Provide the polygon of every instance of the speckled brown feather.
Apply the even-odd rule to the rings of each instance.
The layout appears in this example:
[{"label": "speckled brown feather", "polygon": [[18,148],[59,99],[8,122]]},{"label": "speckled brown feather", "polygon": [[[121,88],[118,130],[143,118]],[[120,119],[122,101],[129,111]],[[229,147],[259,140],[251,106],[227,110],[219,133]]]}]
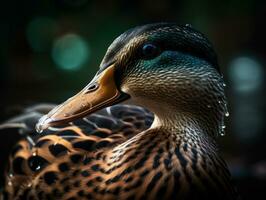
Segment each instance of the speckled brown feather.
[{"label": "speckled brown feather", "polygon": [[[58,172],[61,163],[68,163],[73,157],[74,162],[67,164],[68,168],[74,165],[74,171],[77,170],[81,171],[82,168],[78,162],[84,159],[86,163],[86,157],[91,157],[96,156],[98,161],[103,155],[103,153],[115,145],[126,141],[138,133],[148,128],[151,124],[154,116],[149,112],[141,107],[122,105],[118,105],[100,111],[85,118],[75,121],[67,126],[60,128],[51,128],[50,130],[46,131],[40,136],[36,133],[27,133],[33,138],[35,145],[31,145],[27,140],[22,140],[15,146],[11,156],[10,157],[10,167],[7,171],[6,190],[9,193],[15,195],[9,197],[12,199],[16,196],[23,196],[26,188],[36,182],[39,188],[43,181],[39,181],[39,177],[50,169],[55,170],[55,173]],[[66,174],[61,171],[61,175],[68,175],[70,168]],[[33,127],[26,127],[31,131]],[[83,158],[80,160],[76,158],[82,157]],[[43,188],[48,188],[45,184]],[[79,165],[77,167],[75,162]]]},{"label": "speckled brown feather", "polygon": [[[220,194],[221,199],[230,199],[228,194],[229,186],[225,184],[230,176],[222,160],[216,155],[209,155],[210,148],[214,148],[203,138],[185,143],[180,141],[190,140],[181,137],[188,137],[179,133],[174,137],[169,133],[162,133],[163,130],[157,130],[157,134],[148,131],[138,134],[150,126],[154,116],[146,110],[139,107],[119,105],[101,111],[76,122],[69,126],[53,131],[49,130],[41,137],[36,140],[36,145],[32,146],[25,139],[19,142],[10,157],[10,167],[8,167],[5,194],[11,199],[109,199],[195,199],[199,193],[204,194],[203,198],[210,198],[214,195]],[[190,187],[193,182],[195,188]],[[215,186],[218,182],[219,187]]]}]

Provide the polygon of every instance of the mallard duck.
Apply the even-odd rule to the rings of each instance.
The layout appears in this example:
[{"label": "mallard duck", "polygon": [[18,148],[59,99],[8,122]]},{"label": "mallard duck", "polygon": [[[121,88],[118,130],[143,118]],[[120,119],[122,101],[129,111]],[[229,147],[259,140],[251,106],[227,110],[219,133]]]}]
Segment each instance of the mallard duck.
[{"label": "mallard duck", "polygon": [[98,199],[102,200],[165,199],[191,200],[196,199],[236,199],[237,195],[231,183],[230,174],[224,161],[220,156],[215,139],[217,135],[222,134],[224,126],[223,121],[227,112],[224,90],[224,83],[220,74],[216,55],[211,44],[203,34],[195,30],[191,26],[168,23],[157,23],[137,27],[127,31],[114,40],[108,49],[100,65],[99,71],[90,83],[76,95],[58,106],[36,106],[28,110],[20,116],[6,122],[2,127],[19,127],[24,137],[15,147],[10,156],[6,177],[6,182],[3,192],[4,199]]}]

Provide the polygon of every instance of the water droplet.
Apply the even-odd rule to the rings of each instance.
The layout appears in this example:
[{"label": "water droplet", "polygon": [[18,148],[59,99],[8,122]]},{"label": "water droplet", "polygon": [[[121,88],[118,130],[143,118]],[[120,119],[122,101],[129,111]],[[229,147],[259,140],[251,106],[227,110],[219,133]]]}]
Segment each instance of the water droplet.
[{"label": "water droplet", "polygon": [[229,117],[229,112],[226,112],[225,115],[227,117]]},{"label": "water droplet", "polygon": [[226,87],[226,85],[227,84],[223,83],[223,87]]},{"label": "water droplet", "polygon": [[224,130],[226,126],[224,125],[222,125],[220,131],[220,135],[223,136],[225,135],[225,130]]},{"label": "water droplet", "polygon": [[35,128],[37,132],[38,133],[42,133],[43,131],[42,124],[40,123],[38,123]]},{"label": "water droplet", "polygon": [[219,101],[217,102],[220,104],[223,102]]},{"label": "water droplet", "polygon": [[42,133],[43,131],[44,130],[49,127],[49,125],[52,120],[49,116],[48,118],[48,115],[45,115],[41,117],[35,127],[35,128],[38,133]]},{"label": "water droplet", "polygon": [[37,132],[41,134],[43,131],[42,129],[38,129]]},{"label": "water droplet", "polygon": [[9,177],[12,178],[13,176],[12,172],[11,174],[10,172]]},{"label": "water droplet", "polygon": [[211,108],[211,105],[207,105],[208,108]]},{"label": "water droplet", "polygon": [[33,153],[32,151],[32,156],[37,156],[38,152],[37,154],[37,150],[36,149]]}]

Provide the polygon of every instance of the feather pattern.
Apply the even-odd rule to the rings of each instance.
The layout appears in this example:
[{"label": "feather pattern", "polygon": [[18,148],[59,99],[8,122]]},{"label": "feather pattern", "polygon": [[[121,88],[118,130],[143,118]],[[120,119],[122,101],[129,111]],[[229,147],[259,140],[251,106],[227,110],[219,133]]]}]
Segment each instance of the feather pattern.
[{"label": "feather pattern", "polygon": [[[50,105],[39,105],[26,109],[23,114],[4,123],[0,127],[4,131],[9,127],[23,136],[13,149],[10,155],[6,172],[6,181],[2,194],[2,199],[13,199],[17,200],[30,199],[60,199],[65,200],[84,199],[107,200],[138,200],[142,199],[185,200],[207,199],[226,200],[236,200],[238,196],[231,182],[230,174],[224,161],[220,156],[215,138],[223,129],[223,123],[226,110],[226,103],[222,79],[218,71],[217,58],[212,46],[204,35],[190,27],[166,23],[159,23],[134,28],[119,36],[108,49],[93,83],[98,80],[96,89],[90,91],[88,86],[75,96],[59,106]],[[151,55],[143,57],[143,44],[149,44]],[[50,127],[41,133],[35,132],[35,126],[39,119],[40,131],[45,127]],[[135,105],[115,104],[130,98]],[[51,121],[60,126],[52,126]],[[55,108],[43,117],[51,108]],[[62,125],[62,121],[70,123]]]}]

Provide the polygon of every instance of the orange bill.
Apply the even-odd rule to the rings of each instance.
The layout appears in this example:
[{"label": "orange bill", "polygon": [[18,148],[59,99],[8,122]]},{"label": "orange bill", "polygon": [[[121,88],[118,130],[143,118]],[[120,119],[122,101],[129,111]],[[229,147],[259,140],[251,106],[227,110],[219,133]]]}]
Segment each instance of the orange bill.
[{"label": "orange bill", "polygon": [[119,91],[117,88],[114,77],[114,65],[111,65],[102,72],[92,80],[90,84],[89,84],[82,90],[77,94],[58,106],[53,109],[46,115],[41,118],[36,126],[36,130],[39,132],[51,126],[55,126],[67,123],[83,117],[100,109],[120,102],[127,99],[129,96]]}]

